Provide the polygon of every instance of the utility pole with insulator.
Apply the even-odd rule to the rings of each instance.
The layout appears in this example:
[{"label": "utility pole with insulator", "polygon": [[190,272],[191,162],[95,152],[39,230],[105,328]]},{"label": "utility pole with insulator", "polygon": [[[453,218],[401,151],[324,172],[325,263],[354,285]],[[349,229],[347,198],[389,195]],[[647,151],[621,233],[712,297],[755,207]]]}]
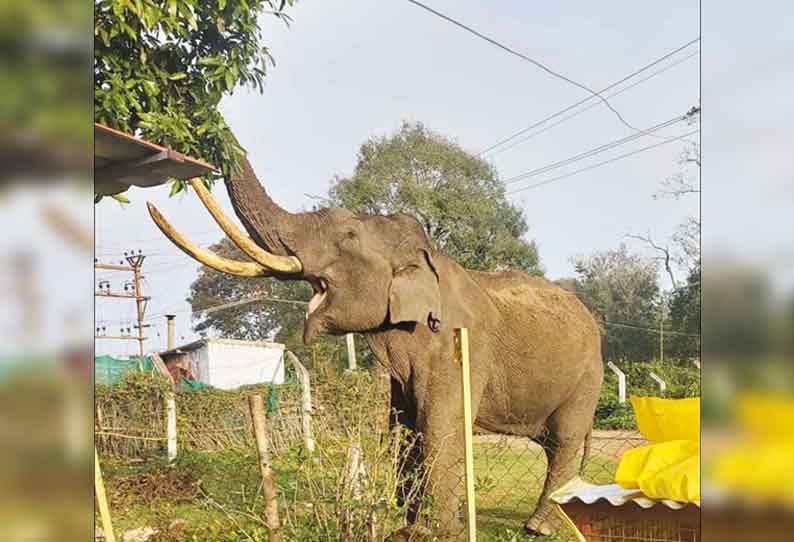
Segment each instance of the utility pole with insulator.
[{"label": "utility pole with insulator", "polygon": [[[136,340],[139,344],[139,356],[144,356],[144,343],[146,339],[143,328],[149,327],[144,321],[145,310],[150,297],[142,295],[141,284],[141,267],[146,257],[139,249],[136,253],[132,251],[123,253],[127,264],[126,266],[122,260],[119,264],[107,264],[95,262],[95,268],[100,270],[133,272],[132,293],[120,293],[111,292],[109,281],[100,281],[99,290],[95,293],[95,297],[134,299],[136,303],[137,323],[137,335],[126,335],[122,333],[118,336],[110,336],[97,332],[95,339]],[[128,285],[124,291],[129,292]]]}]

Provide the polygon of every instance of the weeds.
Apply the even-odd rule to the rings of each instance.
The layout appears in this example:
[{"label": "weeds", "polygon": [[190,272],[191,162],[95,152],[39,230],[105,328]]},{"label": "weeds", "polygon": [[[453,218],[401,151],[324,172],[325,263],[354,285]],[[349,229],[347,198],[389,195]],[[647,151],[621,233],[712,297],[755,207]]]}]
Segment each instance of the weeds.
[{"label": "weeds", "polygon": [[[272,459],[277,489],[283,540],[305,542],[380,542],[406,525],[407,505],[425,483],[425,473],[407,470],[407,452],[413,444],[404,429],[389,427],[388,382],[372,372],[340,372],[319,359],[315,359],[313,382],[315,452],[309,456],[298,433],[293,435],[279,419],[289,412],[289,391],[281,394],[280,409],[268,419],[270,435],[276,435]],[[213,392],[205,402],[197,391],[179,407],[182,424],[196,424],[193,435],[212,428],[198,426],[199,422],[239,424],[235,437],[183,440],[181,429],[178,460],[169,464],[160,448],[123,448],[107,436],[101,453],[115,522],[121,531],[147,525],[159,530],[153,542],[257,542],[267,540],[261,480],[244,398],[247,392]],[[522,438],[487,436],[475,444],[475,462],[479,539],[495,542],[522,542],[532,540],[519,529],[535,506],[545,477],[546,459],[542,449]],[[144,423],[136,409],[149,416],[162,414],[152,396],[162,392],[158,385],[135,380],[118,390],[103,390],[99,396],[108,418],[131,424]],[[621,447],[632,443],[596,442],[583,476],[594,483],[611,483]],[[616,410],[609,399],[600,404],[599,417],[609,428],[631,426],[630,412]],[[419,510],[420,522],[427,524],[433,502],[421,498]],[[562,533],[548,541],[568,540],[568,534]],[[671,382],[673,389],[688,388],[682,383]],[[160,420],[149,421],[154,429]],[[204,406],[212,405],[207,416]]]}]

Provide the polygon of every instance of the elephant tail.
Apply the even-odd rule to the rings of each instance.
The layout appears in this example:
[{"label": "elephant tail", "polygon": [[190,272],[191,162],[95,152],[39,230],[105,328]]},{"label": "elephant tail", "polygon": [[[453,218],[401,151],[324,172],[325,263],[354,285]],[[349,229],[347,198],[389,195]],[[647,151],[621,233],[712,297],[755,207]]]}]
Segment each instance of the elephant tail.
[{"label": "elephant tail", "polygon": [[584,472],[585,465],[590,455],[591,449],[592,440],[593,432],[593,425],[591,425],[584,439],[583,452],[580,466],[579,471],[579,475],[582,476]]}]

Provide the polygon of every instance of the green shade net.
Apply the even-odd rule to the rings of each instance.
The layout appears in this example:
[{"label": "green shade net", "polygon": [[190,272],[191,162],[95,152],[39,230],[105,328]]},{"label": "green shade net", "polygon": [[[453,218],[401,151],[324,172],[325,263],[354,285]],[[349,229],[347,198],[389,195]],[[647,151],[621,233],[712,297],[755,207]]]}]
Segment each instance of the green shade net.
[{"label": "green shade net", "polygon": [[119,359],[106,355],[104,356],[95,356],[95,384],[112,385],[119,384],[130,372],[151,372],[153,369],[153,363],[151,358],[147,356],[127,359]]},{"label": "green shade net", "polygon": [[177,389],[180,391],[200,391],[205,389],[209,386],[201,382],[193,380],[188,379],[184,377],[178,382]]},{"label": "green shade net", "polygon": [[278,395],[276,388],[271,386],[268,393],[266,400],[266,409],[268,417],[279,414]]}]

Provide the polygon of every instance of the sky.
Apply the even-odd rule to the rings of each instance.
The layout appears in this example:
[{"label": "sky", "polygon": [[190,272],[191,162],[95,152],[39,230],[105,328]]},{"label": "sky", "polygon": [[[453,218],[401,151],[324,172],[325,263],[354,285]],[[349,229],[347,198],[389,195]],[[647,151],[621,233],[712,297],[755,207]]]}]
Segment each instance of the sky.
[{"label": "sky", "polygon": [[[475,153],[588,96],[585,92],[403,0],[376,2],[355,0],[340,2],[299,1],[290,11],[293,21],[288,27],[272,18],[262,19],[264,39],[275,59],[263,95],[240,89],[222,102],[222,110],[248,154],[261,181],[274,198],[290,211],[311,207],[314,196],[324,196],[334,175],[351,175],[359,148],[368,138],[393,134],[403,121],[418,121]],[[719,227],[704,230],[704,238],[718,247],[743,245],[771,256],[794,233],[783,207],[791,204],[791,138],[780,133],[780,116],[794,111],[792,84],[790,21],[707,1],[703,43],[704,203]],[[677,172],[684,143],[680,140],[564,179],[516,193],[510,191],[666,140],[648,135],[613,150],[508,187],[509,198],[523,209],[547,276],[554,279],[573,275],[572,257],[616,248],[625,242],[630,249],[651,257],[640,243],[626,239],[626,234],[648,234],[663,242],[687,216],[698,213],[699,198],[655,199],[663,180]],[[427,0],[430,5],[593,89],[601,89],[699,36],[700,17],[697,1],[580,3],[573,4]],[[199,267],[162,236],[148,216],[144,202],[151,199],[177,228],[204,247],[219,240],[222,234],[194,195],[168,197],[168,187],[130,190],[128,206],[106,199],[95,206],[96,252],[100,261],[118,262],[125,250],[144,250],[144,292],[153,297],[147,308],[147,350],[165,345],[165,312],[177,313],[178,340],[192,340],[187,293]],[[507,151],[485,155],[504,180],[635,133],[605,106],[599,104]],[[656,68],[678,64],[608,101],[633,126],[644,129],[684,113],[701,100],[699,57],[696,44]],[[133,321],[134,306],[124,301],[98,301],[95,316],[114,335],[121,321]],[[96,353],[132,354],[136,345],[99,340]],[[679,123],[658,134],[674,138],[694,128]],[[748,199],[768,210],[768,216],[741,212]],[[222,185],[212,192],[226,211],[234,215]],[[120,288],[128,277],[96,273]],[[744,183],[748,191],[722,190],[722,185]],[[738,149],[749,145],[758,150],[745,158]],[[763,243],[754,238],[760,230],[767,234]],[[741,42],[750,28],[755,38]]]}]

